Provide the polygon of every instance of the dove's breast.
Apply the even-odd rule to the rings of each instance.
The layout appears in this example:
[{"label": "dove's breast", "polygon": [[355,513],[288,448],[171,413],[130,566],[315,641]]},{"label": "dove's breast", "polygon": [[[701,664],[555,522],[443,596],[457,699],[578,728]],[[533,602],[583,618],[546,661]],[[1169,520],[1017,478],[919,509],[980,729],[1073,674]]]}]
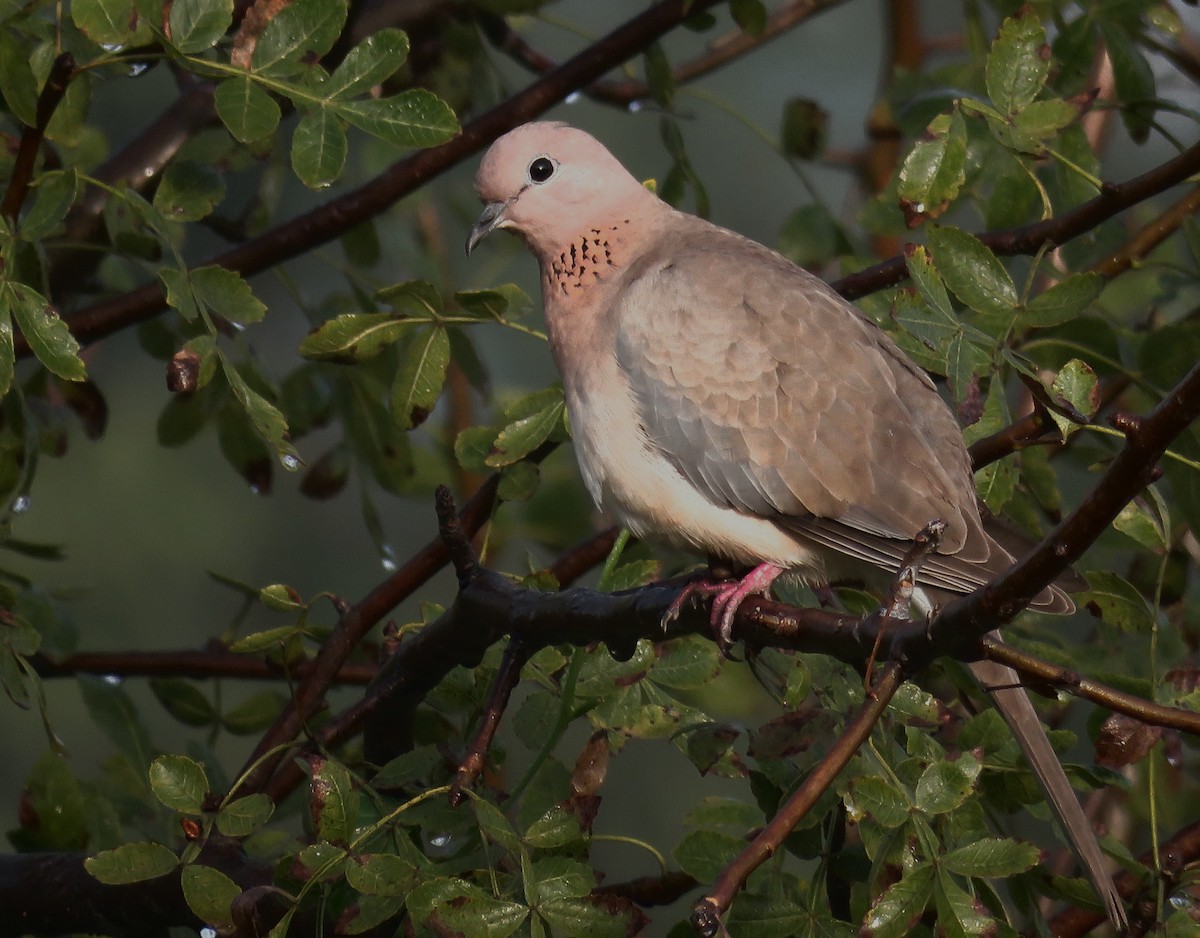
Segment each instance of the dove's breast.
[{"label": "dove's breast", "polygon": [[661,540],[702,553],[710,552],[735,562],[751,564],[767,560],[789,568],[802,568],[816,575],[824,569],[818,554],[767,519],[712,503],[694,488],[648,439],[640,421],[631,389],[612,356],[603,356],[603,364],[590,370],[582,380],[566,381],[565,390],[576,454],[586,486],[597,505],[638,537]]}]

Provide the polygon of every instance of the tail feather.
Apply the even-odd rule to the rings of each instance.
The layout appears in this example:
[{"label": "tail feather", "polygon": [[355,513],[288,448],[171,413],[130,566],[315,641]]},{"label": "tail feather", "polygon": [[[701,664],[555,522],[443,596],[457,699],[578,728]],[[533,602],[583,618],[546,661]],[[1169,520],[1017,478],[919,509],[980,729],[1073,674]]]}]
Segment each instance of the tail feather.
[{"label": "tail feather", "polygon": [[1015,671],[1004,665],[986,660],[969,664],[970,669],[990,696],[1008,725],[1029,762],[1076,856],[1092,883],[1112,924],[1123,934],[1128,931],[1128,922],[1121,897],[1107,868],[1105,857],[1098,844],[1090,821],[1084,813],[1056,754],[1051,746],[1036,712]]}]

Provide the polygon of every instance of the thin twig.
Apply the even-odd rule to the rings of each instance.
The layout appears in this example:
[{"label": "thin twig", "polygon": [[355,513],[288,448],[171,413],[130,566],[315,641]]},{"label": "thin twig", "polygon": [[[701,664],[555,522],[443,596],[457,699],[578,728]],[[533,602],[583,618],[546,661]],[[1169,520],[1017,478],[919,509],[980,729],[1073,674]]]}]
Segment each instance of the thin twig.
[{"label": "thin twig", "polygon": [[[217,677],[252,680],[281,680],[286,673],[284,668],[258,656],[235,653],[221,647],[207,650],[183,650],[156,652],[83,652],[57,657],[40,654],[33,657],[31,663],[41,678],[69,677],[84,674],[115,675],[123,677],[180,677],[198,679]],[[378,665],[371,663],[344,663],[333,678],[336,684],[364,685],[370,682],[378,671]],[[312,670],[312,661],[287,666],[286,672],[295,678],[303,678]]]},{"label": "thin twig", "polygon": [[984,638],[981,644],[987,658],[1006,665],[1019,672],[1026,683],[1030,681],[1062,689],[1073,695],[1153,725],[1180,730],[1200,736],[1200,714],[1168,706],[1124,692],[1091,679],[1072,669],[1051,663],[989,636]]},{"label": "thin twig", "polygon": [[[1141,175],[1122,183],[1107,184],[1098,196],[1061,215],[1031,224],[978,235],[979,239],[995,253],[1004,256],[1035,254],[1047,245],[1060,245],[1091,230],[1123,211],[1186,180],[1200,170],[1200,142],[1170,160]],[[897,256],[835,281],[830,285],[847,299],[854,299],[900,283],[907,278],[905,257]]]},{"label": "thin twig", "polygon": [[[704,76],[757,49],[803,22],[814,14],[838,5],[844,0],[797,0],[773,12],[768,18],[762,31],[753,35],[739,29],[720,37],[712,42],[705,53],[672,69],[672,76],[675,84],[685,84]],[[545,74],[558,67],[555,61],[535,48],[510,26],[502,15],[479,12],[476,17],[484,34],[493,45],[535,74]],[[583,94],[597,101],[622,107],[652,97],[652,90],[647,82],[633,78],[622,80],[599,80],[591,82],[582,89]]]},{"label": "thin twig", "polygon": [[8,186],[0,205],[0,215],[11,223],[16,222],[29,190],[37,158],[46,129],[64,95],[75,72],[75,60],[70,52],[63,52],[55,60],[37,101],[34,127],[27,126],[23,132],[12,168]]},{"label": "thin twig", "polygon": [[886,665],[863,704],[821,761],[817,764],[768,825],[764,827],[747,848],[723,870],[709,891],[694,908],[691,923],[697,934],[710,938],[723,929],[720,920],[751,873],[776,852],[783,842],[864,744],[904,679],[902,667],[894,662]]}]

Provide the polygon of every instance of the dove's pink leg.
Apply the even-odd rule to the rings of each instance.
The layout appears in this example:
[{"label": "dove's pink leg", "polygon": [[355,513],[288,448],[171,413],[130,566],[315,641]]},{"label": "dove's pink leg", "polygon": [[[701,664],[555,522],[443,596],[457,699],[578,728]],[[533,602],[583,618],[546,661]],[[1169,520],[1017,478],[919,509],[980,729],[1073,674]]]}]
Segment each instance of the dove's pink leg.
[{"label": "dove's pink leg", "polygon": [[678,616],[682,608],[693,596],[712,597],[710,620],[711,630],[724,653],[732,646],[732,624],[738,609],[744,600],[751,595],[768,595],[771,584],[785,569],[772,563],[762,563],[739,580],[716,582],[705,580],[690,584],[684,588],[672,603],[664,617],[666,623]]}]

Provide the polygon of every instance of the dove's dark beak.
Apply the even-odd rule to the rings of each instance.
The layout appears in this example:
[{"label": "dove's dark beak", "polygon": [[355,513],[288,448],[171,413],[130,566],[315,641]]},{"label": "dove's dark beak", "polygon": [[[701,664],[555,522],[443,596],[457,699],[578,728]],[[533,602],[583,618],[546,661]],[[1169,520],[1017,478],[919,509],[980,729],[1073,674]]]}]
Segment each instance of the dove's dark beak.
[{"label": "dove's dark beak", "polygon": [[487,204],[468,236],[465,247],[467,256],[471,253],[480,241],[503,223],[505,219],[503,212],[506,207],[506,203],[500,202],[492,202]]}]

